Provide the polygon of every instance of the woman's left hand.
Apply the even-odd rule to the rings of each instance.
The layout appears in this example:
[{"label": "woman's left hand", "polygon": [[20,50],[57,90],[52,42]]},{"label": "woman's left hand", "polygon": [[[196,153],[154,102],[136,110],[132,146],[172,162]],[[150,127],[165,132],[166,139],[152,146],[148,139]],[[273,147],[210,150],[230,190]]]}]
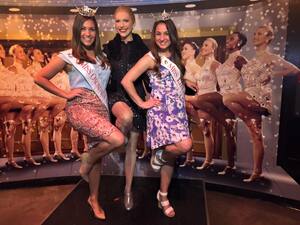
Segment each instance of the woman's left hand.
[{"label": "woman's left hand", "polygon": [[158,99],[156,99],[152,97],[151,97],[147,100],[142,102],[139,106],[140,107],[144,109],[148,109],[153,107],[156,106],[160,105],[160,100]]}]

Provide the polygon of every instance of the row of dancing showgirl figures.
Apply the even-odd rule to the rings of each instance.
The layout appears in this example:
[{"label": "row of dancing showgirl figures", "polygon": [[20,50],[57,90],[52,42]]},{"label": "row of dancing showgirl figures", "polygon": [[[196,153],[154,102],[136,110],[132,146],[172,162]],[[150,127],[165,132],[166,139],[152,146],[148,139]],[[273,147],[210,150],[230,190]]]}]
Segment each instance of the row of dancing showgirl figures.
[{"label": "row of dancing showgirl figures", "polygon": [[[81,155],[80,175],[89,183],[90,192],[87,202],[92,209],[96,218],[102,220],[106,219],[105,212],[99,203],[100,168],[103,156],[121,148],[125,149],[125,182],[123,202],[126,210],[131,210],[134,206],[132,183],[136,159],[136,148],[139,134],[146,131],[146,144],[152,150],[151,167],[160,174],[160,186],[156,196],[158,204],[165,216],[174,218],[175,210],[168,199],[168,192],[177,156],[191,153],[192,143],[189,127],[189,120],[194,122],[203,130],[206,153],[206,159],[199,169],[204,169],[211,166],[214,142],[210,124],[214,119],[224,126],[228,145],[228,164],[220,174],[225,174],[234,169],[235,138],[233,130],[237,116],[246,124],[253,142],[253,172],[244,182],[252,182],[261,177],[264,148],[261,127],[262,115],[271,115],[272,86],[271,81],[272,76],[284,76],[290,74],[299,74],[299,69],[268,50],[268,46],[274,37],[274,32],[270,26],[259,26],[254,34],[253,42],[257,54],[249,60],[241,55],[240,50],[247,42],[247,38],[240,31],[229,35],[226,42],[228,59],[222,64],[215,59],[214,54],[218,44],[213,38],[206,39],[200,49],[195,43],[185,43],[181,52],[177,30],[169,14],[165,12],[155,22],[152,29],[150,51],[145,45],[140,37],[132,32],[135,22],[134,14],[129,7],[121,6],[114,11],[114,18],[116,33],[115,37],[101,48],[99,37],[99,30],[95,17],[96,11],[86,6],[81,8],[73,23],[72,48],[62,52],[34,75],[34,81],[44,89],[67,101],[65,110],[69,123],[81,133],[87,136],[89,151]],[[61,88],[52,80],[63,69],[67,72],[70,85],[68,90]],[[185,95],[184,84],[194,91],[194,95]],[[244,86],[239,83],[242,78]]]},{"label": "row of dancing showgirl figures", "polygon": [[[32,134],[35,127],[38,131],[39,137],[43,150],[43,161],[56,162],[60,159],[65,160],[71,159],[63,154],[61,142],[62,140],[62,130],[66,121],[66,115],[64,111],[66,101],[63,99],[49,93],[34,83],[34,74],[41,69],[44,64],[45,60],[44,56],[39,49],[32,48],[28,50],[27,57],[21,45],[14,45],[9,48],[9,53],[13,58],[13,64],[6,68],[2,62],[6,58],[6,53],[2,45],[0,45],[0,56],[1,60],[0,65],[0,107],[1,119],[3,123],[4,143],[5,149],[7,156],[7,161],[6,165],[14,168],[21,169],[22,165],[18,164],[14,159],[14,147],[17,125],[22,124],[22,136],[21,141],[24,152],[24,159],[25,165],[40,165],[41,163],[36,161],[32,156],[31,152]],[[52,81],[57,85],[64,90],[69,90],[69,82],[66,74],[62,69]],[[70,138],[72,146],[71,155],[74,158],[79,158],[80,154],[78,150],[78,132],[71,128]],[[50,152],[49,146],[51,127],[53,127],[53,137],[55,152],[53,158]],[[24,64],[28,57],[31,64],[24,69]],[[87,144],[84,149],[87,150]]]}]

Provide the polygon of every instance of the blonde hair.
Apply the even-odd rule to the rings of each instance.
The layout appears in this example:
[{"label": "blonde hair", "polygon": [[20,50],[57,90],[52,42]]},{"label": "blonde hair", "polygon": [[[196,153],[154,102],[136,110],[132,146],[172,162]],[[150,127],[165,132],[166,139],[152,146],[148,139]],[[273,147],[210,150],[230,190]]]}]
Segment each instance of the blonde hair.
[{"label": "blonde hair", "polygon": [[209,41],[213,44],[212,45],[214,51],[218,48],[218,44],[216,40],[213,38],[208,38],[204,41]]},{"label": "blonde hair", "polygon": [[268,45],[274,38],[274,30],[271,25],[262,25],[260,26],[256,29],[262,28],[266,30],[267,31],[266,36],[270,38],[269,43],[268,41]]},{"label": "blonde hair", "polygon": [[128,13],[131,18],[134,24],[135,22],[135,16],[131,8],[127,6],[120,6],[116,8],[114,12],[114,16],[115,16],[117,12],[122,11],[124,11]]},{"label": "blonde hair", "polygon": [[22,47],[20,45],[16,44],[14,45],[12,45],[9,49],[9,54],[10,56],[14,56],[15,50],[17,47]]}]

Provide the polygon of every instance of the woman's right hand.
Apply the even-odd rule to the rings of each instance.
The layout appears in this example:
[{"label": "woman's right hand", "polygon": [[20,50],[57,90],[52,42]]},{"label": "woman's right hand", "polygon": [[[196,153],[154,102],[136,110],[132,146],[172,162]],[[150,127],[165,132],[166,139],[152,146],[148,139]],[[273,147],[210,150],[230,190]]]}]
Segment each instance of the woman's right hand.
[{"label": "woman's right hand", "polygon": [[158,99],[156,99],[152,97],[151,96],[148,100],[144,101],[141,103],[139,105],[140,108],[147,109],[152,108],[152,107],[160,105],[160,100]]},{"label": "woman's right hand", "polygon": [[71,89],[67,94],[66,98],[67,100],[71,100],[75,98],[75,97],[79,97],[82,96],[83,92],[84,94],[84,90],[80,88],[74,88],[76,89]]},{"label": "woman's right hand", "polygon": [[193,91],[197,92],[197,90],[198,88],[196,83],[188,80],[185,80],[186,84],[186,86],[193,90]]}]

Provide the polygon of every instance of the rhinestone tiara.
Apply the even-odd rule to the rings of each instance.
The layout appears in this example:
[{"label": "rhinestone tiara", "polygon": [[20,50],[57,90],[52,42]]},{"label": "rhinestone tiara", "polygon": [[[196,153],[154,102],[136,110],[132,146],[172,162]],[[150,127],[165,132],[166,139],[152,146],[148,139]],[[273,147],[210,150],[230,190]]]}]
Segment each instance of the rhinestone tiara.
[{"label": "rhinestone tiara", "polygon": [[158,19],[164,21],[172,19],[171,18],[171,12],[169,13],[165,12],[167,11],[165,10],[159,15]]},{"label": "rhinestone tiara", "polygon": [[78,11],[79,14],[86,17],[94,17],[98,9],[98,7],[95,9],[93,9],[87,6],[83,6],[81,7],[77,7]]}]

